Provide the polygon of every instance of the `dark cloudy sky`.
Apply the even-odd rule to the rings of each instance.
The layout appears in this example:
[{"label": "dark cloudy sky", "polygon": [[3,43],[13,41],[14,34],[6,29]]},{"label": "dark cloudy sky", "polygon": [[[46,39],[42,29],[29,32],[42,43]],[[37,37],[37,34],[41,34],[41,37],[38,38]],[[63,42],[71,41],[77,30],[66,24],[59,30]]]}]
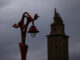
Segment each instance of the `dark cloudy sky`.
[{"label": "dark cloudy sky", "polygon": [[[13,28],[12,26],[14,23],[18,23],[18,20],[19,22],[23,13],[24,12],[26,11],[29,12],[33,17],[35,13],[38,13],[40,17],[36,22],[35,20],[35,25],[36,25],[40,32],[35,38],[31,38],[30,34],[27,34],[27,39],[26,43],[27,43],[29,47],[27,57],[28,60],[47,60],[47,41],[46,34],[47,36],[50,32],[50,25],[53,21],[54,12],[54,8],[57,8],[57,10],[60,14],[63,20],[65,25],[65,29],[66,35],[69,35],[70,36],[69,41],[69,59],[72,60],[80,60],[80,0],[0,0],[0,60],[20,60],[20,52],[18,44],[21,40],[20,39],[20,30],[18,29]],[[30,23],[30,25],[29,28],[31,25]]]}]

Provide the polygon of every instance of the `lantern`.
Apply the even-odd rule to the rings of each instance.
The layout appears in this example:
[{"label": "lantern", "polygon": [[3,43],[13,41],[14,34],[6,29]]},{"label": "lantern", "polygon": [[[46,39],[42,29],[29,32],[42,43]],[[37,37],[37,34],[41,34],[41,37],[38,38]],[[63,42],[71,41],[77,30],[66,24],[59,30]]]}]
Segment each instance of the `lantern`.
[{"label": "lantern", "polygon": [[37,26],[31,26],[28,32],[29,33],[30,33],[32,37],[35,37],[37,35],[35,34],[39,32],[36,27]]}]

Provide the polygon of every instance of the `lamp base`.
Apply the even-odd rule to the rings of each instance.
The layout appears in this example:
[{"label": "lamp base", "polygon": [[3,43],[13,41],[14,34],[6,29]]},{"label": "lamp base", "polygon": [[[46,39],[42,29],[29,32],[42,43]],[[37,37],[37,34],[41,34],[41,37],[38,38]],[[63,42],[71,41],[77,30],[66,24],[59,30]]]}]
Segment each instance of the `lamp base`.
[{"label": "lamp base", "polygon": [[24,44],[21,42],[19,44],[21,55],[21,60],[26,60],[26,56],[28,48],[28,45]]}]

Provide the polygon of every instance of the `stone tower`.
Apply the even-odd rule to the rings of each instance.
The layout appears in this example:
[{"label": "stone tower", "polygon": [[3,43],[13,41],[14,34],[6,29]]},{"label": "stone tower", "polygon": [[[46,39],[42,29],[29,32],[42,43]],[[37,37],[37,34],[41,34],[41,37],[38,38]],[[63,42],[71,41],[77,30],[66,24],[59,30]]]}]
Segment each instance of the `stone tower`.
[{"label": "stone tower", "polygon": [[57,13],[55,8],[54,19],[53,17],[54,23],[51,24],[51,31],[49,35],[47,36],[48,40],[48,60],[68,60],[68,37],[69,36],[65,35],[64,29],[64,25],[63,21],[58,12]]}]

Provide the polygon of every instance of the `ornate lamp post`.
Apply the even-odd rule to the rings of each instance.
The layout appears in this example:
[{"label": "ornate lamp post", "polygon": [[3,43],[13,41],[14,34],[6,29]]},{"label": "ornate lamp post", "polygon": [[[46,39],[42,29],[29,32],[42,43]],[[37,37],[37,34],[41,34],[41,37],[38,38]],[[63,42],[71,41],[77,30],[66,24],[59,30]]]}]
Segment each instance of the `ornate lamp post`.
[{"label": "ornate lamp post", "polygon": [[[21,60],[26,60],[26,56],[28,48],[28,46],[29,45],[25,44],[26,36],[26,32],[31,33],[32,37],[35,37],[35,34],[39,32],[36,27],[35,25],[34,27],[34,20],[35,20],[39,17],[38,14],[35,14],[33,19],[30,14],[28,12],[24,12],[22,16],[21,20],[18,24],[14,24],[13,26],[14,28],[18,28],[19,27],[21,31],[21,42],[19,44],[21,55]],[[30,28],[28,32],[27,30],[28,26],[30,22],[32,22],[32,26]],[[25,16],[27,19],[26,24],[24,24],[24,20]]]}]

